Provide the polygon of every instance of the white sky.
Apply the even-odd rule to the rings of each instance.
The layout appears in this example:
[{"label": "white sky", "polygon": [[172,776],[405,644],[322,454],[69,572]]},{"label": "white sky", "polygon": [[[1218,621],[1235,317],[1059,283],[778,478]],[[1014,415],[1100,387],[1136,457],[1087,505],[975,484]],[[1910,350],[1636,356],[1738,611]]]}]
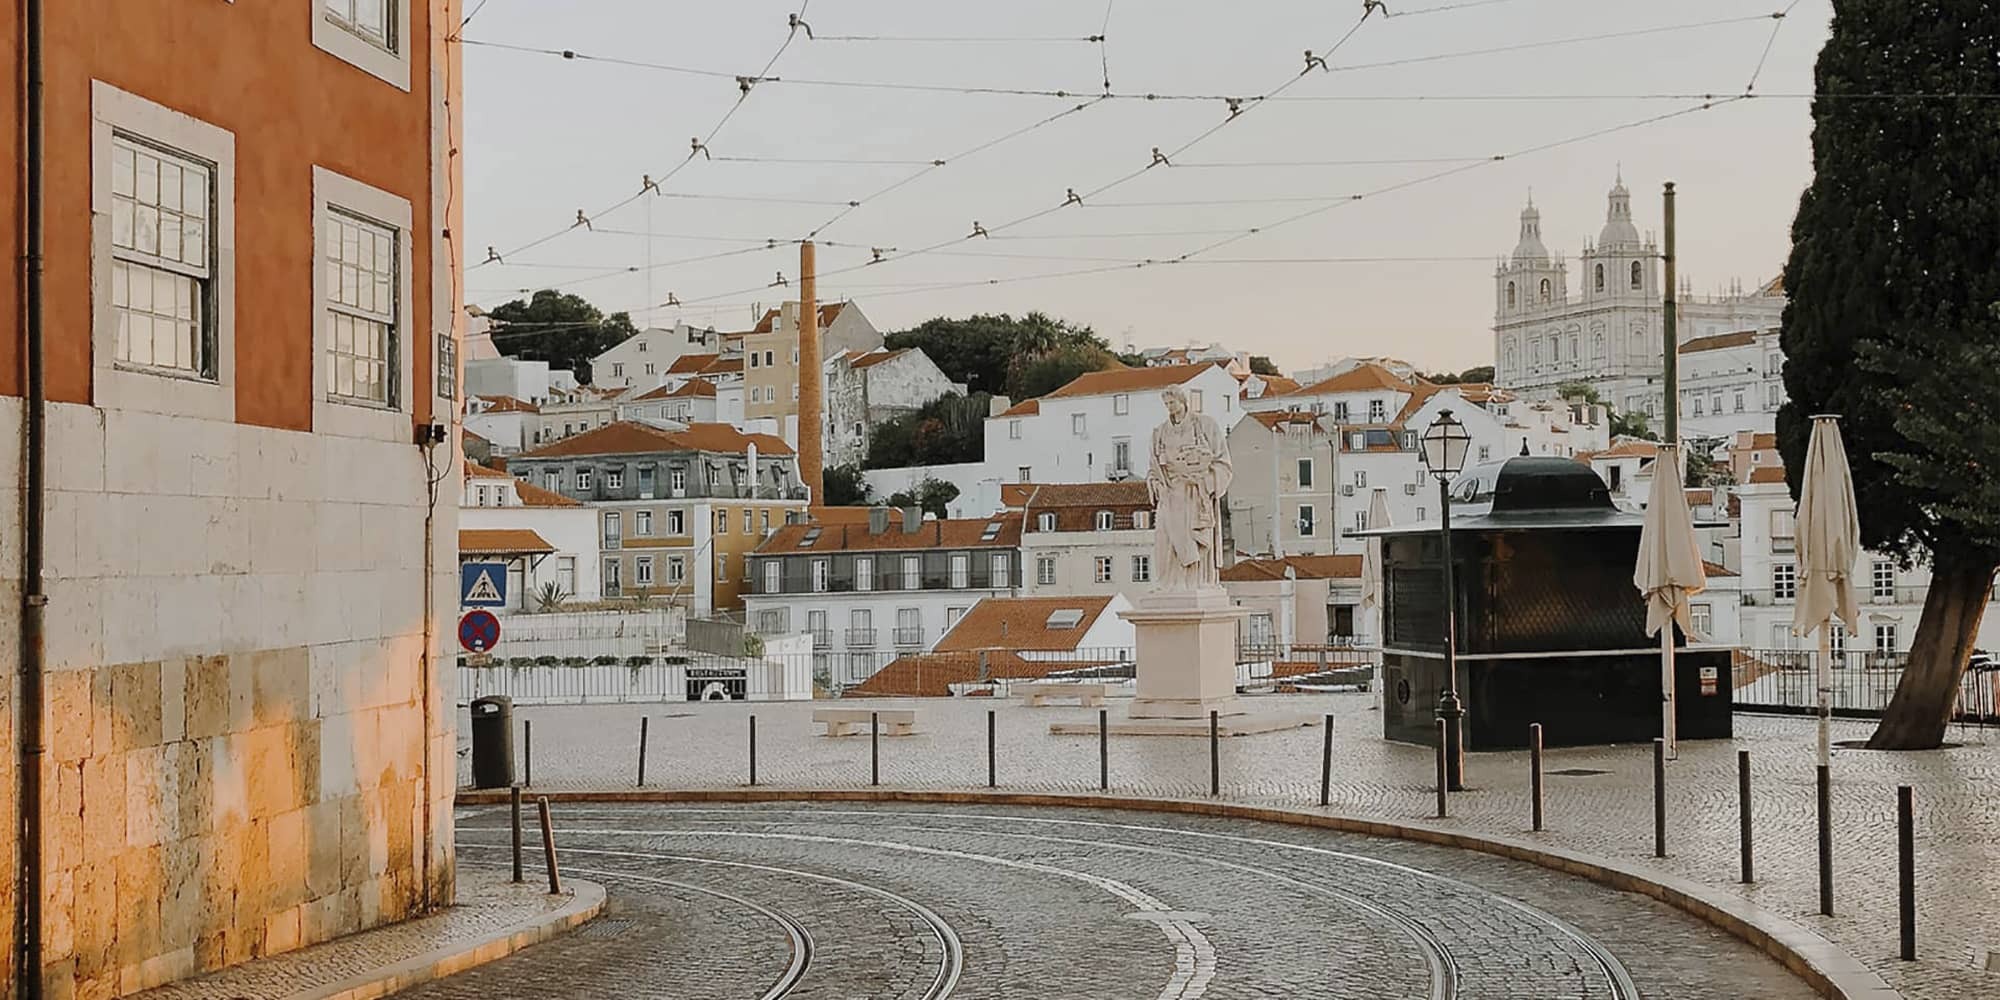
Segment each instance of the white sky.
[{"label": "white sky", "polygon": [[[1475,158],[1515,152],[1700,104],[1634,94],[1742,94],[1776,23],[1770,19],[1372,68],[1339,67],[1769,14],[1781,0],[1390,0],[1390,10],[1466,4],[1455,9],[1366,20],[1331,60],[1336,71],[1295,82],[1279,100],[1257,106],[1174,159],[1105,193],[1008,229],[999,227],[1144,168],[1155,145],[1171,151],[1226,118],[1223,102],[1110,100],[926,174],[854,210],[819,235],[822,274],[867,261],[869,246],[914,251],[963,237],[978,219],[996,236],[821,279],[821,299],[853,298],[884,331],[942,314],[1040,310],[1091,325],[1116,346],[1219,341],[1295,368],[1350,354],[1398,355],[1429,369],[1491,364],[1492,260],[1514,246],[1523,199],[1532,187],[1550,249],[1574,258],[1603,223],[1604,195],[1621,163],[1642,231],[1660,228],[1660,181],[1677,182],[1681,271],[1702,292],[1769,279],[1782,267],[1797,197],[1809,178],[1809,101],[1772,95],[1495,162],[1199,168],[1195,164]],[[662,185],[663,193],[752,199],[650,198],[600,213],[688,160],[689,137],[708,134],[739,97],[733,80],[467,45],[465,152],[468,263],[494,245],[508,260],[468,271],[467,301],[491,305],[554,282],[638,321],[746,327],[754,305],[797,295],[798,250],[681,237],[795,240],[842,209],[923,169],[899,164],[789,164],[695,159]],[[782,79],[1101,91],[1100,46],[1080,41],[964,43],[807,40],[802,32],[710,143],[715,156],[924,161],[952,157],[1078,103],[1055,97],[954,94],[817,86]],[[1085,38],[1103,25],[1104,0],[489,0],[463,32],[468,39],[750,75],[771,59],[801,1],[817,35]],[[1104,51],[1114,92],[1254,95],[1272,92],[1356,23],[1360,0],[1112,0]],[[1775,37],[1755,90],[1766,95],[1805,94],[1831,12],[1827,0],[1799,0]],[[1132,269],[1115,263],[1169,257],[1325,205],[1328,210],[1203,255],[1211,259],[1474,258],[1465,260],[1188,264]],[[1589,100],[1369,101],[1325,98],[1532,95],[1586,96]],[[575,230],[530,249],[518,249],[569,226],[580,207],[604,233]],[[1457,167],[1463,171],[1355,201],[1347,198]],[[1005,281],[1104,266],[1107,273]],[[673,261],[731,250],[735,257],[668,265]],[[672,293],[688,306],[646,310]],[[782,269],[792,288],[763,288]]]}]

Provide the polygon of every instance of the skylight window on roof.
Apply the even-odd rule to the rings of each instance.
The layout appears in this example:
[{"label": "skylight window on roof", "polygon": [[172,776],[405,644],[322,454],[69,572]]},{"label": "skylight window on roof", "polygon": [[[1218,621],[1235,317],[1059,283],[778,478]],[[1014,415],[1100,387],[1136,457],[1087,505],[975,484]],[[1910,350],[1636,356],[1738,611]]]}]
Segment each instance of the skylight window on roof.
[{"label": "skylight window on roof", "polygon": [[816,525],[808,528],[801,538],[798,544],[798,548],[810,548],[818,539],[821,535],[822,529],[820,526]]},{"label": "skylight window on roof", "polygon": [[987,523],[981,535],[981,541],[988,542],[995,540],[998,536],[1002,528],[1002,523],[997,521]]},{"label": "skylight window on roof", "polygon": [[1074,629],[1080,625],[1084,612],[1080,609],[1060,609],[1051,613],[1046,622],[1046,627],[1051,630],[1064,629]]}]

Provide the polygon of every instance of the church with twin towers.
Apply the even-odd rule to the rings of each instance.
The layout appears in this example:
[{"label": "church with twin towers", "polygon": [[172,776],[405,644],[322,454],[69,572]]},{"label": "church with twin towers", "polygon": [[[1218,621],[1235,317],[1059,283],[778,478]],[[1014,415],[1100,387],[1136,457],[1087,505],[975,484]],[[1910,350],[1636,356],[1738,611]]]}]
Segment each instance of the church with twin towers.
[{"label": "church with twin towers", "polygon": [[[1596,239],[1582,246],[1577,286],[1570,286],[1570,262],[1544,243],[1542,216],[1531,195],[1521,215],[1518,240],[1510,255],[1499,260],[1495,273],[1494,352],[1497,383],[1533,398],[1551,398],[1562,385],[1587,384],[1617,411],[1643,413],[1656,421],[1662,413],[1663,344],[1664,317],[1661,249],[1652,232],[1642,233],[1634,220],[1632,197],[1620,173],[1608,194],[1603,224]],[[1780,279],[1746,292],[1739,284],[1713,295],[1696,296],[1683,276],[1676,343],[1728,333],[1774,329],[1780,324],[1785,301]]]}]

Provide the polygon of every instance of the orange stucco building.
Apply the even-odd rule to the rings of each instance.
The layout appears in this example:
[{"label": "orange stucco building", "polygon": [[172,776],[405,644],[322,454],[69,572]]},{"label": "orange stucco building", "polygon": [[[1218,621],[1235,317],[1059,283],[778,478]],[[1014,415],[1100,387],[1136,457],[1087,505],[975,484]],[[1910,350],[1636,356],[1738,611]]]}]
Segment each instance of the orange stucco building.
[{"label": "orange stucco building", "polygon": [[[458,0],[43,0],[37,25],[23,3],[0,4],[0,65],[11,85],[0,136],[0,213],[17,260],[28,255],[28,206],[38,190],[43,222],[40,335],[45,402],[28,397],[30,268],[0,272],[0,464],[20,477],[29,505],[0,504],[1,692],[29,691],[0,714],[9,748],[36,742],[17,720],[41,718],[40,750],[0,753],[0,805],[24,818],[34,840],[0,833],[0,854],[25,877],[5,880],[10,996],[37,981],[50,996],[114,996],[415,915],[450,902],[453,717],[444,617],[455,608],[456,502],[430,484],[456,481],[458,146]],[[29,159],[30,52],[40,51],[40,162]],[[23,447],[22,425],[39,412],[47,446]],[[12,931],[23,908],[40,933],[25,943]],[[20,797],[24,763],[41,777],[38,796]]]}]

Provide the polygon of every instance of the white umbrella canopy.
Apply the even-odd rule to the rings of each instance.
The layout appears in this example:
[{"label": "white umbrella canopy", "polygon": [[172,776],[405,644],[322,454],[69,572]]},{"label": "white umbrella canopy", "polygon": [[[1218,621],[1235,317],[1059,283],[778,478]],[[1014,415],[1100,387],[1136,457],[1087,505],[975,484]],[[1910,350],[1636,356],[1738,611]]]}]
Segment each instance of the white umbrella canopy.
[{"label": "white umbrella canopy", "polygon": [[1683,632],[1692,636],[1690,597],[1704,590],[1708,581],[1693,524],[1693,518],[1677,471],[1680,467],[1678,445],[1663,445],[1658,448],[1633,581],[1648,603],[1646,634],[1658,634],[1670,621],[1678,623]]},{"label": "white umbrella canopy", "polygon": [[1859,609],[1851,574],[1860,554],[1858,515],[1851,474],[1835,415],[1815,415],[1804,467],[1795,527],[1798,563],[1794,631],[1802,636],[1817,629],[1819,634],[1818,681],[1818,758],[1822,768],[1830,763],[1831,668],[1831,620],[1837,617],[1846,623],[1850,635],[1859,624]]},{"label": "white umbrella canopy", "polygon": [[1680,446],[1671,444],[1658,447],[1633,581],[1647,603],[1647,634],[1659,634],[1661,651],[1662,734],[1670,751],[1677,753],[1675,679],[1672,623],[1692,638],[1690,597],[1704,590],[1708,581],[1681,479]]},{"label": "white umbrella canopy", "polygon": [[1794,612],[1794,629],[1800,636],[1824,627],[1837,616],[1853,631],[1859,624],[1859,611],[1852,573],[1860,554],[1858,514],[1849,464],[1835,416],[1815,416],[1804,468],[1795,528],[1798,563],[1797,597]]},{"label": "white umbrella canopy", "polygon": [[[1360,604],[1365,608],[1382,609],[1385,584],[1381,537],[1371,537],[1366,540],[1363,562]],[[1392,526],[1385,489],[1377,488],[1372,491],[1366,524],[1369,529],[1378,529]]]}]

